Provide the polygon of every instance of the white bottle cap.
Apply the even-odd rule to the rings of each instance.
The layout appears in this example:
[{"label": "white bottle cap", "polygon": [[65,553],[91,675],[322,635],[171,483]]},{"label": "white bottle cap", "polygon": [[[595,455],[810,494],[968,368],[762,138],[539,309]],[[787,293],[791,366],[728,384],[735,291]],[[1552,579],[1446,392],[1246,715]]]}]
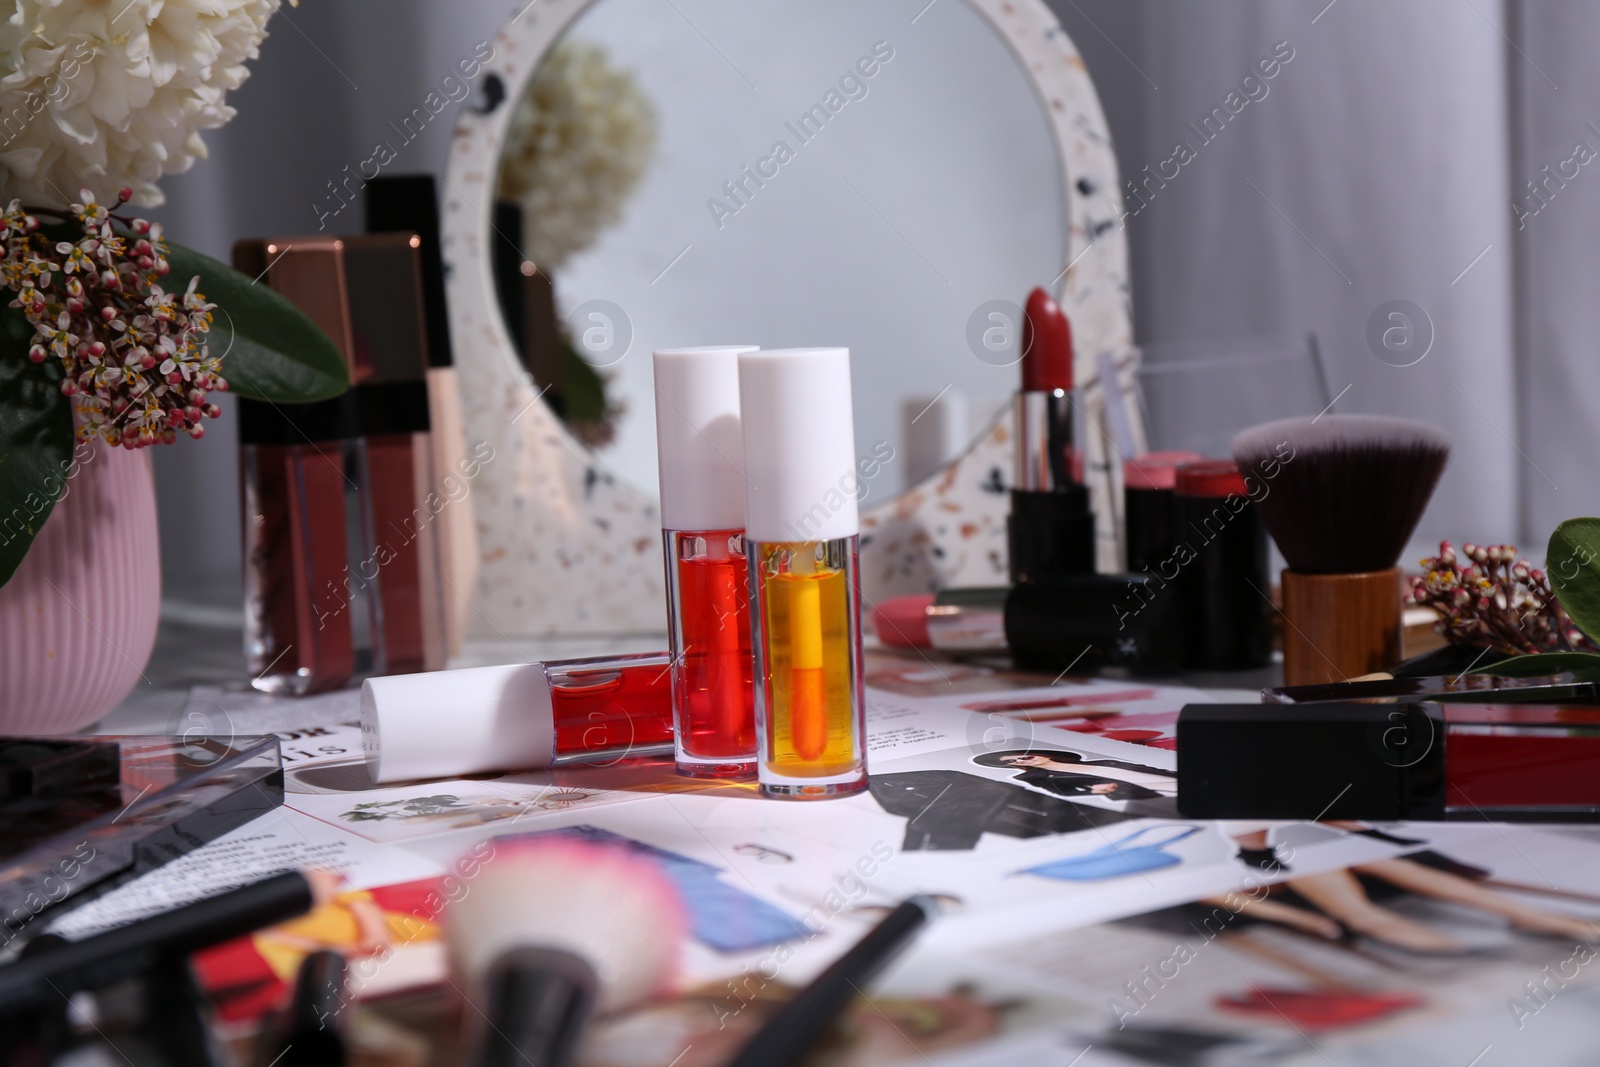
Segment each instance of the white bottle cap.
[{"label": "white bottle cap", "polygon": [[861,486],[855,451],[849,351],[846,347],[757,351],[738,356],[741,409],[746,432],[744,442],[746,537],[757,542],[829,541],[859,534],[858,497]]},{"label": "white bottle cap", "polygon": [[738,363],[739,354],[756,351],[756,346],[716,346],[655,351],[653,359],[662,528],[670,531],[740,530],[744,528],[743,449],[741,426]]},{"label": "white bottle cap", "polygon": [[533,770],[549,765],[554,755],[554,721],[550,684],[543,664],[531,663],[373,678],[363,681],[360,714],[363,750],[369,774],[375,783],[461,776],[499,771]]}]

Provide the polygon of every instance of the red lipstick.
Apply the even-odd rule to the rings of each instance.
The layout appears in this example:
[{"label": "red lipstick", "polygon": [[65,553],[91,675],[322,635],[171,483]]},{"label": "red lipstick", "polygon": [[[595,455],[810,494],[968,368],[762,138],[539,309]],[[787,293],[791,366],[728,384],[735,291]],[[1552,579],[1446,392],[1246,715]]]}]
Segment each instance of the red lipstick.
[{"label": "red lipstick", "polygon": [[1057,390],[1068,391],[1074,388],[1073,365],[1073,344],[1070,323],[1058,304],[1044,288],[1036,288],[1028,297],[1022,335],[1022,391],[1048,393]]},{"label": "red lipstick", "polygon": [[1037,288],[1028,299],[1023,328],[1022,383],[1017,402],[1017,462],[1008,530],[1011,583],[1022,584],[1050,577],[1095,572],[1095,526],[1087,489],[1082,483],[1082,453],[1076,438],[1072,331],[1065,313],[1045,289]]}]

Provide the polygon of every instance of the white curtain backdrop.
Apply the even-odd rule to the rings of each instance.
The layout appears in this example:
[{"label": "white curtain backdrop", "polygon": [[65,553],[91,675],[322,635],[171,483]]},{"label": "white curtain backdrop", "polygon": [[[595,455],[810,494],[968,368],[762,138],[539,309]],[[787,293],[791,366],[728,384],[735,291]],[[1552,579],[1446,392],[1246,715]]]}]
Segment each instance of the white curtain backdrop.
[{"label": "white curtain backdrop", "polygon": [[[1436,423],[1455,437],[1455,456],[1409,556],[1440,540],[1513,540],[1536,558],[1557,520],[1599,511],[1600,424],[1588,407],[1599,396],[1600,166],[1582,167],[1519,232],[1510,204],[1527,182],[1572,156],[1576,140],[1600,152],[1600,75],[1591,56],[1600,36],[1600,8],[1583,0],[1333,0],[1049,0],[1085,56],[1104,101],[1126,177],[1144,177],[1186,140],[1197,154],[1127,223],[1133,256],[1136,335],[1145,342],[1213,341],[1316,330],[1338,411],[1405,415]],[[311,0],[278,16],[251,81],[233,97],[240,117],[210,139],[213,159],[165,183],[171,205],[161,212],[171,236],[221,257],[238,236],[315,231],[317,203],[449,70],[517,9],[501,0]],[[183,575],[238,573],[235,457],[231,420],[224,418],[201,444],[156,450],[170,590],[182,588]],[[1379,305],[1402,298],[1424,309],[1435,335],[1427,357],[1409,368],[1386,364],[1369,348],[1368,322]],[[1191,130],[1281,41],[1294,50],[1261,98],[1247,104],[1209,144]],[[454,104],[393,164],[393,172],[443,171]],[[358,205],[330,220],[329,230],[359,230]],[[914,16],[926,0],[868,0],[904,6]]]},{"label": "white curtain backdrop", "polygon": [[[1404,415],[1444,426],[1455,440],[1455,455],[1417,539],[1509,540],[1520,536],[1515,504],[1520,481],[1513,349],[1512,254],[1508,221],[1508,132],[1504,42],[1495,26],[1462,0],[1342,0],[1166,4],[1144,0],[1120,6],[1115,27],[1098,16],[1113,5],[1062,2],[1076,38],[1097,50],[1090,62],[1103,96],[1137,98],[1134,116],[1112,121],[1125,176],[1138,177],[1186,140],[1198,155],[1128,223],[1134,268],[1136,334],[1144,341],[1178,342],[1317,332],[1336,411]],[[1435,343],[1419,364],[1399,368],[1377,359],[1366,339],[1368,319],[1381,303],[1412,300],[1433,320]],[[1294,51],[1262,97],[1248,104],[1207,144],[1191,128],[1281,41]]]},{"label": "white curtain backdrop", "polygon": [[[1546,186],[1547,203],[1516,235],[1517,358],[1514,362],[1520,447],[1527,460],[1520,468],[1521,502],[1527,530],[1542,538],[1561,518],[1600,514],[1600,299],[1600,161],[1596,159],[1565,185]],[[1515,112],[1511,193],[1527,206],[1526,185],[1573,157],[1577,143],[1600,154],[1600,71],[1593,58],[1600,39],[1600,5],[1580,0],[1521,0],[1513,5],[1510,32],[1520,48],[1508,55]]]}]

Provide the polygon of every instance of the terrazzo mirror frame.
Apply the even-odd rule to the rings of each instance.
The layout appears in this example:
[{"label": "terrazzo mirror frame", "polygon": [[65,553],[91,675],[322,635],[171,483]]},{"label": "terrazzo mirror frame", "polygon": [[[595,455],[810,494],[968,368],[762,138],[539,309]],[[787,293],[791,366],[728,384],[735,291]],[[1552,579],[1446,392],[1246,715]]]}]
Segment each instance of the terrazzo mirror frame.
[{"label": "terrazzo mirror frame", "polygon": [[[482,461],[469,487],[483,556],[471,625],[479,636],[605,635],[664,631],[665,601],[659,520],[654,497],[612,476],[546,406],[520,364],[496,300],[490,253],[491,219],[501,151],[514,108],[544,58],[576,17],[597,0],[536,0],[499,30],[479,81],[479,97],[457,122],[446,170],[442,224],[451,329],[469,443]],[[985,17],[1028,72],[1053,128],[1067,196],[1067,261],[1053,288],[1074,327],[1078,380],[1089,419],[1087,457],[1098,513],[1106,516],[1112,487],[1099,394],[1098,353],[1113,353],[1124,388],[1131,387],[1134,364],[1126,234],[1121,224],[1121,185],[1104,114],[1083,60],[1043,0],[945,0],[966,3]],[[1006,584],[1005,530],[1012,465],[1012,416],[1007,412],[944,469],[897,497],[862,512],[861,570],[864,604],[936,587]],[[1101,531],[1102,555],[1115,553],[1115,534],[1108,524]]]}]

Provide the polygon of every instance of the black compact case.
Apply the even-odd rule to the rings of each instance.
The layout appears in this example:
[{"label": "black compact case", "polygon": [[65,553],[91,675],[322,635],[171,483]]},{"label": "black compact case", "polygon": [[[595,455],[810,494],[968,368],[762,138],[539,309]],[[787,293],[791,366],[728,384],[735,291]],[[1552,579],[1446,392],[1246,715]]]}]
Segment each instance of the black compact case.
[{"label": "black compact case", "polygon": [[158,867],[279,806],[284,792],[279,744],[276,737],[242,737],[230,740],[108,736],[95,738],[0,739],[0,956],[20,935],[28,939],[39,929],[39,920]]}]

